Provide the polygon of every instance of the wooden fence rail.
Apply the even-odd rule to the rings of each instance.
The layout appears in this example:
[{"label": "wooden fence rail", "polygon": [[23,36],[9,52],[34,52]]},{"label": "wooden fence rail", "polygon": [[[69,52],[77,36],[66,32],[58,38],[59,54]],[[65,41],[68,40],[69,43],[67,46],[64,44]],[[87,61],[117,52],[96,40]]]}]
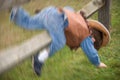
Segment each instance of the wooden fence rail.
[{"label": "wooden fence rail", "polygon": [[21,5],[26,3],[30,1],[31,0],[0,0],[0,11],[6,10],[11,8],[16,5]]},{"label": "wooden fence rail", "polygon": [[33,38],[26,41],[19,45],[5,49],[5,50],[0,51],[0,74],[1,74],[6,71],[10,69],[19,63],[26,59],[34,54],[38,51],[45,47],[47,47],[51,41],[51,39],[47,32],[45,30],[43,33],[35,36]]}]

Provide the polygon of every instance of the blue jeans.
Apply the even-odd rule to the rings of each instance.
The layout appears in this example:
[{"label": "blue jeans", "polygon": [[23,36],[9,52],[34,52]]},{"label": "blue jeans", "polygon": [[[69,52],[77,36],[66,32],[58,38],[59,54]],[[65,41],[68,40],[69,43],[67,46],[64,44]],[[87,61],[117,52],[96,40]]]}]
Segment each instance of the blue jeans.
[{"label": "blue jeans", "polygon": [[53,6],[49,7],[48,7],[44,9],[40,12],[37,14],[33,16],[31,16],[24,10],[20,7],[20,9],[19,7],[16,13],[15,12],[14,8],[11,13],[10,20],[14,22],[16,24],[23,28],[33,30],[39,30],[44,29],[48,31],[52,39],[52,41],[50,45],[50,56],[54,54],[54,53],[62,48],[63,48],[66,43],[66,39],[64,33],[64,28],[67,27],[68,23],[67,19],[64,19],[66,15],[63,13],[59,13],[56,7],[51,7]]}]

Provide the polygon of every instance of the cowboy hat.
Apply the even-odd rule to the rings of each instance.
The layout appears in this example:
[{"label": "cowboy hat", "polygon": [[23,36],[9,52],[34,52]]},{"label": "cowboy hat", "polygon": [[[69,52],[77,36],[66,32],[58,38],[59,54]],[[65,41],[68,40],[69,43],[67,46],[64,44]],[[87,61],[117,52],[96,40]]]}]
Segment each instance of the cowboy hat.
[{"label": "cowboy hat", "polygon": [[[109,32],[104,25],[96,20],[91,20],[89,19],[87,20],[89,28],[91,29],[96,40],[96,44],[95,42],[96,48],[97,46],[99,50],[100,47],[106,46],[109,42],[110,40],[110,33]],[[99,44],[99,45],[98,46],[98,44]]]}]

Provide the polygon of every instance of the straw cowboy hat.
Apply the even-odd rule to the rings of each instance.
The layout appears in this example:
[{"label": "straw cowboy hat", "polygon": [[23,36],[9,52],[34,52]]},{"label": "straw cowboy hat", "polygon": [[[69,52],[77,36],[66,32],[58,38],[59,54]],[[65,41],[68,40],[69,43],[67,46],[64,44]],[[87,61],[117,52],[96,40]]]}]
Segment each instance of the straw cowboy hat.
[{"label": "straw cowboy hat", "polygon": [[88,20],[90,19],[87,20],[89,28],[92,30],[92,35],[94,36],[95,40],[95,41],[94,45],[97,50],[99,50],[99,48],[100,48],[107,45],[109,43],[110,39],[110,33],[109,32],[103,24],[95,20]]}]

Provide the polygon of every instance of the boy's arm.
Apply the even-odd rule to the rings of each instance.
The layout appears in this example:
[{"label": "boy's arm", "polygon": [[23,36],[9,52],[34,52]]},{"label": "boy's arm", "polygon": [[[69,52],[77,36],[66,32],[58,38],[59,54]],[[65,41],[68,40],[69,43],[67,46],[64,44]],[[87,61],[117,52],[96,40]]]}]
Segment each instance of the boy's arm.
[{"label": "boy's arm", "polygon": [[11,12],[10,17],[10,21],[14,22],[15,24],[26,29],[32,29],[30,30],[37,29],[43,29],[43,25],[39,15],[32,16],[32,17],[24,10],[20,7],[14,7]]},{"label": "boy's arm", "polygon": [[87,56],[91,63],[100,68],[108,67],[104,64],[105,63],[100,62],[100,60],[97,50],[95,49],[93,44],[92,39],[91,37],[87,37],[83,42],[82,40],[81,47],[82,49]]}]

